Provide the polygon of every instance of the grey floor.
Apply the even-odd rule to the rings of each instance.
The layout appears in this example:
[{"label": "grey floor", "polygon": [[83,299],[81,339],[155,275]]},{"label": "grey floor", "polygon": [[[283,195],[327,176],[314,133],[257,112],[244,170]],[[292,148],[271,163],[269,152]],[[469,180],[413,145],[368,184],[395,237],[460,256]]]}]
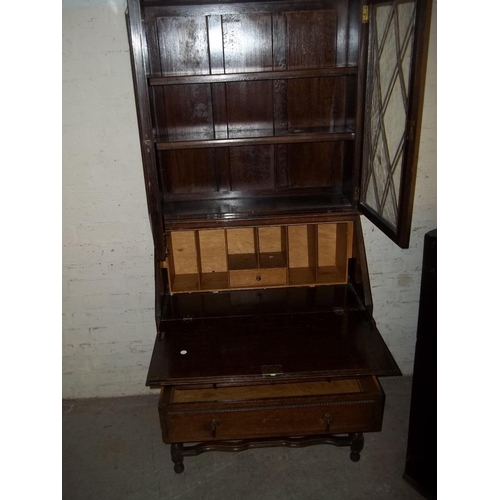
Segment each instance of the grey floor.
[{"label": "grey floor", "polygon": [[222,500],[257,499],[261,500],[376,499],[419,500],[423,499],[402,478],[404,468],[411,387],[411,379],[406,377],[380,379],[387,395],[383,432],[365,435],[365,446],[359,463],[350,462],[348,449],[324,445],[300,449],[277,448],[253,450],[237,453],[206,453],[197,457],[185,459],[185,472],[179,476],[174,473],[167,445],[162,444],[156,407],[157,393],[153,396],[63,401],[63,498],[67,500],[90,499],[171,499]]}]

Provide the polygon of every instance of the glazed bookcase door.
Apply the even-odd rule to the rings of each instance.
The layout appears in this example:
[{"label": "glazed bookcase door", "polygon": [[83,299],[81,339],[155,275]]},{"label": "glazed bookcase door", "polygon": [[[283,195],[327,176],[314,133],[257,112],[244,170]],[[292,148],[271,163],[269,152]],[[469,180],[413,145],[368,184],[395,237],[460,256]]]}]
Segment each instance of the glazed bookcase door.
[{"label": "glazed bookcase door", "polygon": [[370,0],[369,5],[369,26],[363,152],[363,159],[360,195],[360,209],[369,219],[402,248],[409,247],[412,210],[415,184],[425,79],[426,60],[432,4],[430,0],[400,0],[384,1]]}]

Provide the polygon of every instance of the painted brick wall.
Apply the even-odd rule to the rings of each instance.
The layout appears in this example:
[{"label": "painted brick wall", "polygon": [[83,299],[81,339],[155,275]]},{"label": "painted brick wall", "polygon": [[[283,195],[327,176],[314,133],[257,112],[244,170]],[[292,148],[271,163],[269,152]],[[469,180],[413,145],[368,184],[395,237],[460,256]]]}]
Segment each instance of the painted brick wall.
[{"label": "painted brick wall", "polygon": [[155,332],[152,254],[153,249],[146,204],[124,13],[125,1],[99,1],[65,0],[63,4],[63,187],[63,397],[114,396],[149,392],[144,383]]},{"label": "painted brick wall", "polygon": [[[148,393],[144,385],[155,333],[152,256],[153,250],[145,198],[126,30],[124,18],[125,0],[63,0],[63,340],[63,398],[115,396]],[[418,307],[423,234],[436,226],[436,66],[435,49],[436,29],[433,25],[426,93],[426,102],[411,245],[410,250],[401,250],[365,220],[364,227],[373,290],[374,312],[379,328],[404,372],[411,373]]]}]

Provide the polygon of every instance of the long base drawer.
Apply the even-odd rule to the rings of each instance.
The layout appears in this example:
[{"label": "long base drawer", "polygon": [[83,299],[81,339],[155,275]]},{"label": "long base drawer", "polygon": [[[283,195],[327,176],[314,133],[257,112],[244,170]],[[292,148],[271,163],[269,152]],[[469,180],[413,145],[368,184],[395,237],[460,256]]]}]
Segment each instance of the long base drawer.
[{"label": "long base drawer", "polygon": [[217,440],[243,439],[260,437],[289,436],[380,431],[382,423],[385,396],[375,376],[355,379],[289,383],[248,386],[208,388],[164,387],[160,395],[159,411],[164,443],[184,443]]}]

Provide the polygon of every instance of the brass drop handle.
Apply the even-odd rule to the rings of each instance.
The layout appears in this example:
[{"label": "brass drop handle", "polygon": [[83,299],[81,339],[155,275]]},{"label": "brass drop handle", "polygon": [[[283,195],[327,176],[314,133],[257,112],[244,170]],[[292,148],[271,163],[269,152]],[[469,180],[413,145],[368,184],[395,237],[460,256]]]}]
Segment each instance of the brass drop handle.
[{"label": "brass drop handle", "polygon": [[326,432],[330,432],[330,426],[333,420],[332,414],[328,413],[324,415],[323,420],[325,421],[326,425]]},{"label": "brass drop handle", "polygon": [[216,420],[212,420],[210,423],[210,428],[212,432],[212,436],[215,440],[216,436],[217,428],[218,427],[220,426],[220,422]]}]

